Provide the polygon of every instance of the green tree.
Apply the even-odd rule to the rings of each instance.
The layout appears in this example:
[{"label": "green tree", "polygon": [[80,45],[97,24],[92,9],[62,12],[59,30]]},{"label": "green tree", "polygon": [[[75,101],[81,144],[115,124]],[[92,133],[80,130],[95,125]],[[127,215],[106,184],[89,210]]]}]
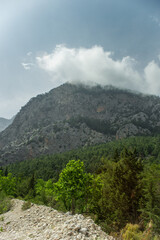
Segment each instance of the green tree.
[{"label": "green tree", "polygon": [[39,199],[41,201],[45,204],[47,204],[45,205],[51,204],[52,201],[54,196],[53,183],[53,179],[49,179],[48,181],[44,181],[43,179],[38,179],[36,184],[35,187],[36,195]]},{"label": "green tree", "polygon": [[93,177],[91,180],[88,193],[89,210],[89,211],[97,215],[98,219],[101,215],[101,209],[102,193],[102,189],[103,185],[102,180],[100,176],[95,176],[97,177]]},{"label": "green tree", "polygon": [[124,218],[124,221],[128,220],[132,223],[135,223],[139,214],[138,211],[141,197],[142,197],[141,177],[141,173],[143,169],[143,168],[141,160],[138,156],[137,158],[137,153],[128,151],[127,152],[126,148],[122,154],[120,161],[117,164],[114,170],[113,175],[113,181],[111,185],[112,193],[112,197],[113,203],[116,205],[114,206],[115,214],[116,218],[120,217]]},{"label": "green tree", "polygon": [[87,181],[91,180],[88,174],[84,172],[84,164],[80,160],[76,161],[75,160],[71,160],[66,166],[66,168],[61,171],[58,182],[54,184],[54,189],[56,196],[57,194],[57,199],[58,199],[62,200],[64,204],[66,209],[70,210],[71,208],[73,215],[75,212],[76,204],[77,200],[81,199],[84,196],[86,196],[85,190],[87,185],[87,189],[88,191],[88,186]]},{"label": "green tree", "polygon": [[143,175],[143,182],[144,202],[144,206],[141,210],[142,212],[142,216],[146,224],[149,222],[152,222],[153,224],[153,231],[154,231],[159,234],[160,234],[160,190],[160,166],[156,164],[152,164],[151,166],[146,166]]},{"label": "green tree", "polygon": [[32,176],[28,179],[28,183],[27,186],[28,184],[27,189],[28,193],[25,198],[26,200],[30,199],[35,198],[36,194],[35,187],[36,182],[35,175],[33,172]]},{"label": "green tree", "polygon": [[134,224],[137,220],[140,214],[138,211],[140,207],[140,201],[142,197],[142,192],[141,173],[143,170],[143,165],[136,152],[132,152],[125,149],[122,151],[119,162],[109,162],[106,166],[106,172],[102,174],[104,181],[103,193],[102,200],[102,209],[103,215],[108,220],[109,224],[115,223],[115,226],[119,228],[123,227],[128,221]]},{"label": "green tree", "polygon": [[14,176],[13,178],[11,173],[8,174],[8,176],[3,176],[3,172],[1,170],[0,172],[0,191],[3,191],[7,194],[5,195],[10,195],[15,196],[16,194],[16,179]]}]

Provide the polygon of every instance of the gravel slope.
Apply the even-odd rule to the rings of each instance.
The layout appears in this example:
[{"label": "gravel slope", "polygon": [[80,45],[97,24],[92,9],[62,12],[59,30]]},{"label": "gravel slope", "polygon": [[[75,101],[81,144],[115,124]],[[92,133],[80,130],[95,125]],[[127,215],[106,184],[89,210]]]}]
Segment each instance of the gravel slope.
[{"label": "gravel slope", "polygon": [[76,240],[81,239],[85,240],[89,239],[94,240],[92,239],[101,240],[113,240],[113,238],[102,231],[100,227],[95,224],[90,218],[84,218],[84,215],[77,214],[73,216],[68,213],[61,213],[51,208],[45,206],[41,206],[34,204],[32,204],[31,208],[22,212],[21,208],[23,204],[22,200],[13,199],[12,201],[13,205],[12,209],[8,212],[4,214],[0,215],[0,240],[68,240],[72,239]]}]

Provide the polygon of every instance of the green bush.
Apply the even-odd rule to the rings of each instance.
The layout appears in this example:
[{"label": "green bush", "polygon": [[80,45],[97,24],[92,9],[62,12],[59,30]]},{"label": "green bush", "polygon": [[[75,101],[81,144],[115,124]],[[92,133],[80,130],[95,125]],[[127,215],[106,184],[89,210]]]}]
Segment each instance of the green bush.
[{"label": "green bush", "polygon": [[24,202],[22,206],[22,210],[24,211],[30,208],[31,208],[31,202],[27,201],[25,202]]},{"label": "green bush", "polygon": [[11,202],[11,201],[2,190],[0,193],[0,214],[2,214],[10,210],[12,205]]},{"label": "green bush", "polygon": [[127,224],[123,230],[121,231],[122,237],[123,240],[139,240],[143,239],[142,234],[143,233],[139,230],[139,226],[136,224]]}]

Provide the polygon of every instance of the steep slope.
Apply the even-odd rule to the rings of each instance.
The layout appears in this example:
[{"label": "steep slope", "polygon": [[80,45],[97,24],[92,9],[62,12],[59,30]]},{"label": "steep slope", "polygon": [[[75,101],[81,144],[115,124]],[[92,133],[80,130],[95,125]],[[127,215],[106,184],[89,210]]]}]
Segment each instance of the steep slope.
[{"label": "steep slope", "polygon": [[16,116],[12,124],[4,131],[0,135],[0,160],[2,165],[18,160],[19,161],[41,155],[65,151],[83,146],[91,145],[134,135],[151,135],[156,133],[160,133],[160,98],[153,96],[146,96],[112,88],[106,87],[107,88],[96,87],[90,88],[68,84],[63,85],[47,93],[36,97],[30,100],[28,104],[24,106]]},{"label": "steep slope", "polygon": [[13,121],[13,119],[10,119],[0,118],[0,132],[7,128]]}]

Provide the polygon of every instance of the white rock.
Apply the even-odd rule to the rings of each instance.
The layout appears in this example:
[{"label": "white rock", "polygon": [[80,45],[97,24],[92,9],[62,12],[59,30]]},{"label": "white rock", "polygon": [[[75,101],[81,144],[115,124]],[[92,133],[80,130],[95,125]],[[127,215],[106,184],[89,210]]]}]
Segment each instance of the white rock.
[{"label": "white rock", "polygon": [[86,228],[81,228],[80,231],[82,234],[87,235],[88,229]]},{"label": "white rock", "polygon": [[79,231],[81,229],[81,225],[79,224],[75,226],[74,230]]},{"label": "white rock", "polygon": [[4,231],[0,233],[0,240],[92,240],[96,239],[109,240],[113,240],[113,238],[104,233],[90,218],[84,218],[84,216],[79,214],[74,215],[74,216],[69,213],[64,214],[52,209],[45,206],[39,206],[34,204],[30,209],[26,211],[22,211],[21,208],[24,202],[20,200],[12,200],[14,204],[13,210],[3,214],[4,219],[1,223],[2,228],[3,226]]}]

